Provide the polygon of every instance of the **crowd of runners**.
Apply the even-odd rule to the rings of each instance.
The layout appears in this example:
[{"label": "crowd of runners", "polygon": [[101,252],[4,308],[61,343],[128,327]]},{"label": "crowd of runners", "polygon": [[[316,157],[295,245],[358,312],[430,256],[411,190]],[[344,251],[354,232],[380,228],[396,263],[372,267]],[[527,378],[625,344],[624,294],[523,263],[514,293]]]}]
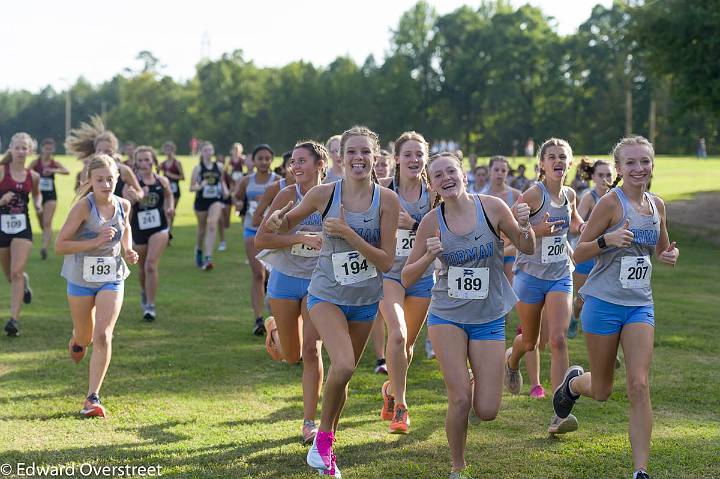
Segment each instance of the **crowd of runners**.
[{"label": "crowd of runners", "polygon": [[[552,408],[548,405],[548,433],[565,435],[580,426],[571,408],[582,395],[602,402],[610,396],[621,344],[630,406],[630,435],[635,479],[646,479],[652,426],[649,377],[655,329],[651,278],[654,265],[676,263],[680,250],[668,239],[664,201],[648,191],[654,168],[654,146],[643,137],[622,137],[613,148],[611,159],[576,159],[567,140],[550,138],[538,148],[535,178],[525,177],[526,164],[514,171],[505,156],[495,156],[467,171],[460,151],[443,151],[430,155],[428,142],[419,132],[405,131],[384,151],[377,133],[357,125],[323,143],[300,139],[273,170],[274,149],[261,143],[246,156],[240,143],[233,144],[227,163],[210,142],[201,143],[188,182],[172,141],[163,145],[164,162],[152,147],[130,145],[121,153],[118,138],[97,119],[70,132],[64,148],[83,162],[72,204],[54,243],[54,253],[64,256],[61,274],[65,279],[72,327],[68,348],[71,359],[79,363],[90,349],[88,392],[80,413],[86,416],[107,416],[98,396],[111,358],[113,330],[123,305],[125,280],[136,262],[144,321],[156,321],[161,258],[172,237],[173,220],[180,197],[190,191],[197,223],[194,263],[207,272],[223,265],[212,254],[225,249],[232,208],[242,217],[244,249],[251,272],[250,285],[240,285],[251,300],[254,321],[244,327],[265,339],[265,347],[272,360],[302,364],[303,416],[299,433],[308,446],[307,463],[323,475],[341,477],[334,445],[350,382],[370,336],[376,353],[376,372],[388,375],[378,394],[379,421],[386,421],[389,434],[410,434],[413,391],[406,386],[419,332],[427,326],[427,354],[436,358],[447,388],[446,432],[453,479],[465,477],[465,448],[471,411],[480,421],[494,421],[500,408],[503,386],[513,395],[524,391],[521,363],[524,357],[531,398],[546,397],[540,378],[539,352],[549,346]],[[45,139],[39,147],[29,133],[14,134],[0,163],[0,261],[10,285],[10,318],[3,328],[9,337],[21,334],[21,308],[34,298],[26,270],[33,239],[29,215],[32,204],[42,226],[41,261],[51,252],[52,220],[58,201],[54,177],[69,171],[54,158],[55,142]],[[572,364],[566,343],[582,326],[592,373]],[[514,308],[520,319],[516,335],[506,340],[507,317]],[[324,347],[331,361],[326,375],[321,351]],[[570,187],[568,175],[573,165],[578,173]]]}]

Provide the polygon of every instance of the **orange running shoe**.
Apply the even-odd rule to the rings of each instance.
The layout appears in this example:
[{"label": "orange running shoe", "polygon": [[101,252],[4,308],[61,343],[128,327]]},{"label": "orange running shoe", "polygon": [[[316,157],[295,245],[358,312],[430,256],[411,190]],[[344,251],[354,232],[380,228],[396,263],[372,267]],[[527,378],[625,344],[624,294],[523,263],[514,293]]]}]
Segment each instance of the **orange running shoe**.
[{"label": "orange running shoe", "polygon": [[69,353],[72,360],[77,364],[83,359],[86,352],[86,347],[78,346],[74,341],[74,336],[69,343]]},{"label": "orange running shoe", "polygon": [[390,384],[390,380],[385,381],[381,389],[381,393],[384,401],[383,407],[380,415],[382,420],[389,421],[393,420],[395,407],[394,397],[386,392]]},{"label": "orange running shoe", "polygon": [[80,414],[87,418],[92,417],[98,417],[105,418],[107,414],[105,408],[101,404],[98,395],[95,393],[93,393],[88,396],[83,405],[83,408],[80,412]]},{"label": "orange running shoe", "polygon": [[394,415],[390,424],[389,429],[389,433],[394,434],[407,434],[409,427],[410,423],[408,411],[406,405],[402,404],[395,404]]},{"label": "orange running shoe", "polygon": [[278,346],[279,346],[275,341],[272,333],[277,331],[277,328],[275,319],[273,316],[269,316],[264,322],[265,328],[267,332],[266,337],[266,350],[270,357],[275,361],[279,361],[283,359]]}]

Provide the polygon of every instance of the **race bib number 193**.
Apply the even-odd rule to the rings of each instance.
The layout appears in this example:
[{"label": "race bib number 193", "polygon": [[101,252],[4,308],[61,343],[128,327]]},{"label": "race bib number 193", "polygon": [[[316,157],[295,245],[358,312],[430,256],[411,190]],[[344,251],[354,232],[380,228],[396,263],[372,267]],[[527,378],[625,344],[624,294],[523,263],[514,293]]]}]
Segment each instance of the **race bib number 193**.
[{"label": "race bib number 193", "polygon": [[116,279],[116,261],[114,257],[99,257],[87,256],[83,258],[83,279],[88,282],[114,282]]},{"label": "race bib number 193", "polygon": [[337,253],[332,254],[334,276],[337,282],[342,285],[347,285],[357,283],[377,276],[377,271],[374,265],[368,262],[366,258],[357,251],[349,251],[351,252]]}]

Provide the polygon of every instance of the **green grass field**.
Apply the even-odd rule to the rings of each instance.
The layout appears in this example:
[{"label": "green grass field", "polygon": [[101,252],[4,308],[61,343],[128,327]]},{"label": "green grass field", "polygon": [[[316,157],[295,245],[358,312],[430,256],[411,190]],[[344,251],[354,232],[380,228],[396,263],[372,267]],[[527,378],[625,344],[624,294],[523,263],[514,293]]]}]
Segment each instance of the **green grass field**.
[{"label": "green grass field", "polygon": [[[186,182],[180,202],[175,239],[162,260],[157,322],[150,324],[142,321],[136,273],[127,280],[125,305],[115,331],[113,358],[101,394],[111,416],[106,420],[81,420],[78,414],[87,386],[87,358],[78,366],[68,359],[67,344],[71,329],[64,282],[59,275],[62,257],[39,260],[39,230],[35,221],[35,247],[28,266],[36,296],[32,304],[23,309],[20,338],[0,337],[0,464],[33,463],[51,465],[91,463],[97,465],[161,465],[163,477],[206,478],[310,478],[318,475],[305,465],[306,448],[298,441],[302,414],[301,367],[269,361],[262,341],[250,334],[252,315],[248,294],[250,273],[242,247],[242,225],[235,219],[228,233],[228,252],[216,253],[214,272],[198,271],[193,262],[195,223]],[[682,251],[677,268],[657,267],[654,276],[657,328],[651,382],[655,422],[649,470],[654,478],[720,478],[720,372],[715,368],[720,355],[717,327],[720,256],[716,248],[690,230],[671,227],[671,237]],[[552,412],[551,400],[530,400],[527,385],[520,396],[504,395],[500,413],[494,423],[470,424],[466,457],[475,478],[630,478],[632,466],[628,436],[628,405],[622,368],[617,374],[615,391],[605,404],[582,399],[574,411],[581,423],[579,432],[552,440],[545,431]],[[350,385],[350,396],[339,427],[336,449],[344,478],[444,478],[449,473],[449,455],[444,430],[445,388],[436,362],[424,359],[421,343],[410,371],[408,399],[413,422],[410,436],[390,436],[378,416],[381,400],[379,391],[384,378],[372,374],[373,350],[369,347]],[[669,200],[692,197],[695,192],[720,190],[720,159],[660,158],[652,190]],[[59,180],[60,205],[55,224],[58,229],[71,200],[72,175]],[[588,366],[583,337],[570,341],[571,362]],[[549,389],[549,354],[543,354],[543,385]],[[8,287],[0,288],[0,305],[8,307]],[[76,172],[79,162],[65,157],[62,161]],[[184,158],[187,176],[195,160]],[[508,337],[513,337],[515,318],[508,325]]]}]

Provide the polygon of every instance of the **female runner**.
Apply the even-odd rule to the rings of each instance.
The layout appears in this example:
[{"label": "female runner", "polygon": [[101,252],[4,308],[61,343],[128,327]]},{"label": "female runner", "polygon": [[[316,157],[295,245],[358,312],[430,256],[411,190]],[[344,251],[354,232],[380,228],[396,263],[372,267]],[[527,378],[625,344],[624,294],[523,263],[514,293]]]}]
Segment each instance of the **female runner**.
[{"label": "female runner", "polygon": [[382,296],[382,273],[390,270],[394,259],[399,202],[395,193],[374,183],[373,164],[380,149],[378,135],[364,127],[356,126],[343,133],[340,143],[340,153],[345,173],[344,180],[315,187],[306,194],[299,206],[291,210],[292,203],[268,216],[267,224],[272,230],[286,232],[316,211],[323,216],[323,245],[310,283],[307,302],[311,320],[318,331],[330,356],[331,364],[324,391],[320,427],[307,457],[308,464],[323,474],[340,477],[333,448],[338,423],[347,395],[347,387],[364,349]]},{"label": "female runner", "polygon": [[144,191],[144,198],[133,205],[131,220],[133,242],[135,249],[139,255],[139,277],[141,292],[141,305],[143,309],[143,318],[150,322],[156,320],[156,295],[159,284],[159,260],[167,245],[169,232],[169,218],[173,217],[174,209],[172,190],[168,179],[153,173],[153,166],[156,161],[156,154],[153,148],[148,146],[139,146],[134,151],[134,164],[140,184]]},{"label": "female runner", "polygon": [[40,174],[39,187],[42,197],[43,212],[38,218],[42,228],[42,243],[40,253],[42,260],[47,259],[47,253],[52,237],[52,222],[56,208],[57,202],[57,197],[55,181],[55,174],[69,175],[69,171],[52,156],[55,150],[55,140],[48,138],[42,141],[40,156],[30,164],[30,168]]},{"label": "female runner", "polygon": [[10,285],[10,318],[5,325],[4,330],[8,336],[14,337],[19,335],[19,320],[22,303],[29,304],[32,299],[32,290],[29,283],[29,277],[25,271],[26,264],[32,248],[32,230],[29,217],[29,199],[32,194],[36,211],[41,216],[42,207],[38,173],[25,167],[26,157],[35,150],[36,144],[28,133],[20,132],[12,136],[6,153],[0,161],[0,261],[5,275]]},{"label": "female runner", "polygon": [[[446,418],[446,432],[452,460],[451,479],[464,477],[468,416],[471,406],[480,420],[490,421],[495,419],[501,403],[503,376],[502,369],[505,329],[505,316],[518,300],[503,270],[503,242],[501,235],[506,235],[522,252],[533,252],[535,238],[529,224],[529,208],[520,197],[512,210],[501,200],[489,196],[467,194],[462,163],[456,156],[445,153],[432,158],[428,171],[432,188],[444,201],[423,218],[418,228],[416,241],[402,273],[402,284],[409,288],[424,276],[437,257],[442,264],[433,290],[428,320],[429,332],[447,386],[448,406]],[[467,369],[468,360],[475,380],[471,382]]]},{"label": "female runner", "polygon": [[82,415],[88,417],[106,417],[107,413],[99,398],[99,393],[111,359],[113,331],[123,303],[124,281],[130,272],[121,254],[122,250],[127,261],[132,264],[137,263],[138,255],[132,248],[132,237],[129,221],[131,207],[128,201],[113,194],[118,175],[117,161],[107,155],[96,155],[89,162],[87,168],[88,179],[81,188],[78,197],[58,235],[55,247],[56,254],[65,255],[61,275],[67,280],[67,294],[73,325],[73,331],[69,346],[70,357],[77,363],[83,358],[89,344],[93,343],[93,352],[90,360],[88,394],[81,411]]},{"label": "female runner", "polygon": [[592,374],[579,366],[570,367],[555,392],[553,400],[554,409],[559,418],[568,417],[579,396],[586,396],[599,401],[607,400],[613,389],[614,364],[619,343],[623,347],[627,377],[627,393],[630,404],[630,423],[629,432],[634,468],[633,479],[650,479],[647,470],[652,429],[652,411],[650,399],[649,372],[652,359],[654,335],[654,304],[651,284],[653,252],[659,262],[674,266],[680,254],[675,242],[670,242],[667,230],[665,205],[660,198],[646,192],[654,167],[654,150],[651,143],[643,137],[629,137],[621,139],[612,151],[618,176],[614,186],[622,179],[623,184],[601,198],[593,210],[574,254],[575,261],[581,263],[594,257],[596,263],[580,292],[585,301],[581,317]]}]

